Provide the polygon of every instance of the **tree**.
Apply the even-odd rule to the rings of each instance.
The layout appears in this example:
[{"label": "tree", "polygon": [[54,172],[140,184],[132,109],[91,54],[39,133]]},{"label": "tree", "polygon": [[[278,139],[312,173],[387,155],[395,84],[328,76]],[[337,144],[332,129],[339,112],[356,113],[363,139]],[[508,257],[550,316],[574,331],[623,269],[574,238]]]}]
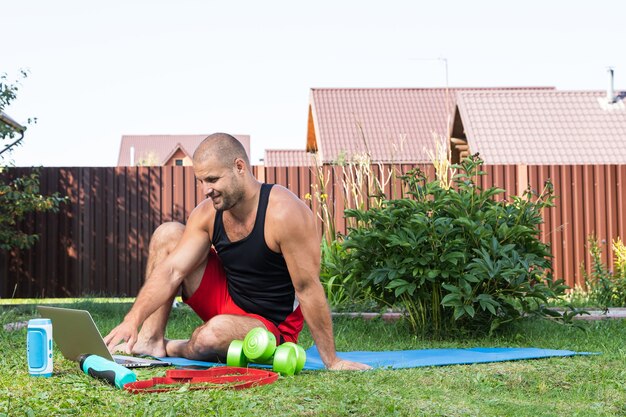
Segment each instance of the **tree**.
[{"label": "tree", "polygon": [[[20,85],[19,81],[9,82],[6,73],[0,73],[0,142],[2,146],[0,146],[0,249],[9,250],[14,248],[23,249],[31,247],[39,237],[35,234],[29,234],[19,229],[20,223],[29,213],[50,211],[57,212],[60,204],[65,201],[65,197],[60,197],[57,192],[49,196],[41,195],[39,187],[39,173],[36,169],[27,175],[21,176],[16,175],[15,168],[6,165],[12,165],[12,161],[8,157],[6,152],[19,145],[24,135],[26,128],[13,120],[4,111],[16,97]],[[21,71],[21,75],[24,80],[27,76],[26,71]],[[37,119],[28,119],[27,124],[35,123]]]}]

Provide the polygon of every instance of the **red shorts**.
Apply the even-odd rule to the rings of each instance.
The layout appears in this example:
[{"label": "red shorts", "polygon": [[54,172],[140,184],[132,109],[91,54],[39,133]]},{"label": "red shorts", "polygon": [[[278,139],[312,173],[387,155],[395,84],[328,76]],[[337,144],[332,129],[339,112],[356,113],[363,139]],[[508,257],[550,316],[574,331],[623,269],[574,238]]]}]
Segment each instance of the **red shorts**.
[{"label": "red shorts", "polygon": [[303,318],[299,307],[287,317],[285,321],[277,326],[271,321],[259,315],[247,312],[235,304],[229,293],[226,279],[226,275],[221,262],[215,251],[211,249],[201,283],[197,290],[188,298],[184,300],[197,314],[205,322],[215,316],[224,314],[245,316],[255,318],[264,324],[266,328],[274,334],[278,344],[285,342],[292,342],[297,343],[298,336],[303,326]]}]

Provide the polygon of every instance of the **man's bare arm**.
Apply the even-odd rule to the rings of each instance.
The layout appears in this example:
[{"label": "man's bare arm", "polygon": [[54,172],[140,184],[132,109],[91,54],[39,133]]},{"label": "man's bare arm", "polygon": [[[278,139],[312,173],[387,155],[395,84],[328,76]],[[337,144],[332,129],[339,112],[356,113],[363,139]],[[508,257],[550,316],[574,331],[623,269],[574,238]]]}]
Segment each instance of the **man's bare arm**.
[{"label": "man's bare arm", "polygon": [[141,289],[131,309],[125,317],[123,322],[109,333],[103,340],[111,351],[121,342],[127,342],[126,349],[129,354],[137,339],[138,328],[149,316],[168,301],[176,292],[187,275],[199,266],[199,263],[206,259],[211,244],[208,232],[205,228],[207,213],[207,207],[201,205],[192,212],[180,241],[176,247],[163,262],[157,265]]},{"label": "man's bare arm", "polygon": [[280,216],[280,225],[276,224],[279,245],[287,264],[304,317],[317,346],[321,358],[328,369],[370,369],[367,365],[339,359],[336,354],[331,315],[322,285],[319,279],[320,265],[320,243],[319,234],[315,226],[314,217],[308,207],[294,196],[295,200],[288,203],[282,202],[283,209],[288,208],[286,216]]}]

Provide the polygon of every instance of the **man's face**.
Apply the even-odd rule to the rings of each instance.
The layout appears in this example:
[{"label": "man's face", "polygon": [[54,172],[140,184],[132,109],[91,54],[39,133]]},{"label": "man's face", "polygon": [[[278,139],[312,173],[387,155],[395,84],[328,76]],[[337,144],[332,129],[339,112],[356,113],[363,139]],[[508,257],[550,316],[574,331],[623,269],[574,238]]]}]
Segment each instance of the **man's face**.
[{"label": "man's face", "polygon": [[205,161],[194,161],[193,165],[195,174],[202,187],[202,191],[206,198],[210,198],[216,210],[228,210],[235,206],[244,196],[242,181],[236,173],[236,167],[234,163],[230,166],[226,166],[212,158]]}]

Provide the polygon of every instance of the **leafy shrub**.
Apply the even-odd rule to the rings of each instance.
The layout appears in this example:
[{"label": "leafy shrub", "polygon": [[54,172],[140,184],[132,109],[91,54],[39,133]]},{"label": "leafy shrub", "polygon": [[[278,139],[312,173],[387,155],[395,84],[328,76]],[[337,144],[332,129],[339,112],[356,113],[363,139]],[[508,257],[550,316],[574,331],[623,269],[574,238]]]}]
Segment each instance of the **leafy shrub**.
[{"label": "leafy shrub", "polygon": [[320,279],[324,288],[329,303],[331,307],[335,307],[344,304],[349,301],[348,296],[349,290],[352,286],[353,281],[350,276],[349,272],[345,268],[346,264],[345,259],[345,252],[336,239],[330,243],[324,238],[321,245],[321,266]]},{"label": "leafy shrub", "polygon": [[[31,247],[39,237],[35,234],[29,234],[21,230],[19,222],[25,218],[29,213],[50,211],[57,212],[59,205],[66,200],[55,193],[50,196],[44,196],[40,194],[39,185],[39,174],[36,170],[30,174],[15,178],[10,168],[5,167],[5,156],[2,152],[7,151],[20,142],[14,140],[18,133],[13,126],[0,121],[0,160],[0,250],[9,250],[13,248],[23,249]],[[4,111],[17,97],[19,82],[8,82],[6,74],[0,73],[0,112]],[[33,123],[37,119],[28,119],[28,124]],[[22,78],[26,77],[27,73],[22,70]]]},{"label": "leafy shrub", "polygon": [[614,262],[614,271],[609,270],[602,261],[602,252],[601,245],[595,237],[591,236],[588,240],[591,259],[591,274],[584,273],[585,283],[587,287],[587,294],[591,302],[603,308],[614,307],[626,307],[626,247],[619,237],[613,242]]},{"label": "leafy shrub", "polygon": [[549,299],[562,295],[567,287],[563,283],[552,279],[549,248],[539,240],[538,226],[542,221],[541,210],[553,204],[552,186],[548,182],[541,195],[536,197],[528,190],[523,198],[513,197],[511,202],[495,201],[494,197],[504,191],[497,188],[481,189],[475,181],[483,172],[479,171],[480,160],[476,154],[454,167],[459,173],[453,177],[453,187],[445,187],[438,181],[429,182],[421,171],[415,169],[402,178],[411,198],[384,201],[381,207],[364,210],[352,209],[344,211],[347,217],[356,219],[358,226],[351,228],[341,244],[345,251],[342,261],[331,274],[347,274],[349,280],[360,283],[364,291],[372,291],[384,304],[404,306],[414,331],[439,335],[446,331],[460,328],[473,331],[487,331],[526,315],[560,316],[544,307]]},{"label": "leafy shrub", "polygon": [[347,260],[347,253],[341,244],[341,236],[337,239],[329,243],[325,240],[322,240],[321,249],[321,266],[320,279],[325,291],[329,304],[334,311],[377,311],[379,307],[373,298],[373,296],[369,290],[363,288],[350,273],[349,268],[350,263]]},{"label": "leafy shrub", "polygon": [[38,240],[38,235],[25,233],[20,227],[20,221],[24,219],[27,214],[34,212],[44,212],[48,211],[57,212],[59,205],[65,201],[64,197],[59,197],[58,193],[48,196],[41,195],[39,189],[39,173],[35,171],[27,175],[11,179],[11,169],[0,168],[0,214],[0,249],[7,250],[14,248],[23,249],[31,247]]}]

